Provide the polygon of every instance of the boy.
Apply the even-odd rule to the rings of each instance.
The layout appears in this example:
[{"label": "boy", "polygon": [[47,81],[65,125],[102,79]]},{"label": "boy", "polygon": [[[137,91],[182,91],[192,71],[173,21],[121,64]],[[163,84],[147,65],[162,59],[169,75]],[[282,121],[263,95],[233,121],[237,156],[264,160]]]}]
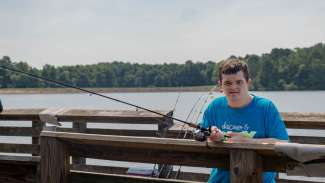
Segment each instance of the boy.
[{"label": "boy", "polygon": [[[251,83],[251,79],[249,77],[248,67],[246,63],[236,58],[231,58],[222,62],[219,68],[219,80],[218,82],[221,90],[225,96],[216,99],[210,103],[204,113],[202,126],[206,128],[212,125],[211,134],[208,140],[213,141],[222,141],[225,132],[234,139],[240,139],[242,140],[246,138],[239,133],[245,131],[255,133],[254,138],[258,138],[262,140],[288,140],[288,134],[285,126],[275,105],[269,100],[249,93],[248,88]],[[209,183],[226,183],[230,182],[229,171],[215,168],[213,168],[209,179]],[[263,172],[263,183],[275,183],[276,172]]]}]

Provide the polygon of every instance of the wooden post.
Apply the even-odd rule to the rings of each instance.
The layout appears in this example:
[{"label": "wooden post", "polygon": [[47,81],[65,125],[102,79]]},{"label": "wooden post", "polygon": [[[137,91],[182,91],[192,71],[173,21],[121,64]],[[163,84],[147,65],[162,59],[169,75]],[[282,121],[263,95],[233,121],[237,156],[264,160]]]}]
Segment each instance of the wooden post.
[{"label": "wooden post", "polygon": [[[35,136],[34,134],[32,137],[32,144],[35,145],[40,145],[40,134],[43,128],[43,125],[44,123],[40,121],[34,120],[32,122],[32,127],[36,132],[37,130],[37,135]],[[40,181],[40,166],[38,163],[36,171],[36,183],[39,183]],[[32,156],[38,156],[41,154],[39,153],[34,153],[36,154],[32,154]]]},{"label": "wooden post", "polygon": [[[32,144],[35,145],[39,145],[40,143],[40,134],[42,130],[43,126],[43,123],[40,121],[35,120],[33,121],[32,122],[32,127],[37,133],[36,137],[34,134],[32,137]],[[39,156],[39,153],[35,153],[37,154],[32,154],[32,156]]]},{"label": "wooden post", "polygon": [[230,172],[231,176],[230,177],[231,183],[261,183],[263,182],[262,175],[262,162],[261,158],[255,151],[251,150],[231,150],[230,153]]},{"label": "wooden post", "polygon": [[[76,121],[72,123],[72,128],[74,132],[83,133],[85,133],[87,128],[87,124],[86,121]],[[86,163],[86,158],[82,157],[78,157],[74,156],[72,158],[72,164],[85,165]]]},{"label": "wooden post", "polygon": [[70,180],[69,172],[70,162],[68,150],[67,146],[58,140],[54,138],[41,136],[41,160],[40,164],[41,168],[41,183],[68,183]]}]

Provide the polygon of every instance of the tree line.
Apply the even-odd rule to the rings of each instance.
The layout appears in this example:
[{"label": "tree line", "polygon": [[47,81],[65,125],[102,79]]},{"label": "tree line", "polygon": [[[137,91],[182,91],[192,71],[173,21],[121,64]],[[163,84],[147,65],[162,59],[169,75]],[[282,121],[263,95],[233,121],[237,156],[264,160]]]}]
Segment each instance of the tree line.
[{"label": "tree line", "polygon": [[[11,61],[10,57],[4,56],[0,61],[0,65],[10,67],[41,76],[76,86],[83,87],[169,87],[215,85],[218,75],[218,63],[212,61],[204,62],[194,62],[189,60],[182,64],[171,63],[157,64],[143,64],[120,62],[122,61],[106,62],[89,65],[61,66],[56,67],[52,65],[46,64],[40,69],[32,67],[26,62],[17,62]],[[261,55],[247,55],[241,58],[246,61],[249,66],[253,83],[252,90],[325,90],[325,81],[323,78],[325,75],[325,43],[319,43],[315,45],[307,48],[284,49],[280,48],[273,48],[270,53],[266,53]],[[0,70],[0,88],[31,88],[56,87],[58,86],[28,77],[24,75],[1,69]]]}]

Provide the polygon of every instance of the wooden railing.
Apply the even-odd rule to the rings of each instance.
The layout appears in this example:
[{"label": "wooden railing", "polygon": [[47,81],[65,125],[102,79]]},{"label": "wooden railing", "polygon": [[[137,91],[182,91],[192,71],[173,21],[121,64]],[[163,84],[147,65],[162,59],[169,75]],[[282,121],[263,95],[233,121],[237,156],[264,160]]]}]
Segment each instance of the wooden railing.
[{"label": "wooden railing", "polygon": [[[163,137],[174,138],[178,136],[183,137],[184,133],[191,134],[192,129],[188,128],[184,130],[180,131],[181,124],[177,123],[165,134],[166,130],[171,121],[163,117],[153,114],[141,111],[116,111],[94,110],[82,110],[72,109],[56,116],[59,122],[72,122],[72,128],[57,128],[57,133],[67,134],[74,133],[79,133],[109,135],[147,137],[142,140],[150,142],[153,139],[148,137]],[[9,123],[13,121],[21,123],[32,123],[31,127],[10,127],[8,126],[0,127],[0,136],[27,136],[32,138],[32,144],[26,144],[0,143],[0,152],[7,153],[26,153],[32,155],[0,155],[0,183],[3,180],[11,180],[9,182],[36,182],[39,177],[39,170],[40,153],[39,136],[44,123],[40,122],[39,115],[44,109],[13,109],[3,111],[0,115],[0,123]],[[132,157],[121,156],[111,153],[111,156],[103,156],[101,152],[107,152],[96,150],[96,148],[103,148],[93,144],[89,144],[89,148],[94,148],[98,154],[87,154],[82,151],[72,150],[73,161],[71,167],[71,173],[73,180],[88,180],[86,177],[96,180],[94,177],[107,177],[107,173],[116,180],[131,180],[135,182],[165,182],[163,181],[171,182],[176,180],[133,177],[125,175],[127,167],[123,168],[93,165],[85,165],[85,157],[100,158],[115,160],[154,163],[172,164],[208,167],[218,166],[227,168],[226,163],[230,160],[224,154],[220,154],[221,159],[218,161],[203,161],[202,156],[189,156],[187,161],[181,158],[184,155],[177,155],[168,151],[158,150],[155,152],[148,152],[149,154],[154,153],[158,154],[156,158],[149,158],[149,155],[142,159],[135,156],[137,150],[132,150],[132,148],[123,147]],[[282,113],[282,116],[288,128],[307,129],[325,129],[325,114],[321,113]],[[114,123],[137,124],[156,124],[160,127],[156,130],[128,129],[111,129],[87,128],[87,123]],[[291,142],[295,142],[311,144],[325,144],[325,137],[308,137],[295,135],[290,137]],[[183,180],[206,181],[209,174],[189,173],[184,172],[180,174],[179,178]],[[285,162],[288,160],[279,158],[275,158],[270,162]],[[114,151],[121,153],[120,147],[114,146]],[[167,141],[173,142],[176,139],[167,139]],[[283,172],[285,167],[276,170]],[[166,160],[167,156],[176,158]],[[268,167],[269,162],[262,165]],[[192,141],[188,142],[195,144],[198,142]],[[281,182],[289,182],[291,181],[279,180]],[[160,154],[165,153],[163,158]],[[163,159],[161,162],[158,158]],[[176,172],[171,173],[176,175]],[[129,159],[136,158],[133,160]]]},{"label": "wooden railing", "polygon": [[[235,183],[239,182],[262,183],[262,171],[267,171],[286,172],[288,165],[293,167],[300,164],[299,162],[276,152],[276,144],[271,142],[267,143],[258,143],[258,140],[247,142],[217,143],[208,143],[185,139],[173,139],[163,138],[141,137],[102,135],[60,132],[43,131],[41,134],[41,182],[56,183],[67,183],[71,181],[84,182],[76,177],[84,172],[74,172],[75,175],[70,176],[70,156],[82,156],[92,158],[136,162],[168,164],[173,164],[202,167],[216,167],[230,170],[231,182]],[[100,177],[101,181],[116,182],[116,176],[112,176],[108,174]],[[313,163],[323,162],[325,157],[318,157]],[[325,152],[325,146],[316,146],[320,149]],[[305,148],[315,147],[312,145],[304,145]],[[93,179],[92,182],[98,182],[99,179]]]},{"label": "wooden railing", "polygon": [[[0,136],[23,137],[32,137],[32,144],[12,143],[0,143],[0,153],[7,153],[4,155],[0,155],[0,182],[37,182],[39,177],[40,146],[39,141],[40,133],[44,126],[44,123],[40,121],[40,113],[46,109],[9,109],[0,113]],[[142,111],[118,111],[96,110],[90,110],[70,109],[63,113],[59,113],[56,115],[58,122],[72,122],[72,128],[63,127],[61,128],[56,128],[57,131],[90,133],[111,133],[132,134],[136,136],[146,132],[145,130],[110,129],[92,128],[87,128],[87,124],[92,123],[112,123],[135,124],[146,124],[157,125],[157,130],[150,136],[163,137],[166,133],[168,128],[172,123],[171,119],[154,114]],[[85,158],[75,156],[72,159],[74,169],[81,171],[86,170],[90,171],[95,170],[101,172],[109,170],[115,170],[120,168],[97,166],[89,166],[85,164]],[[18,123],[24,125],[24,127],[18,127],[10,125],[10,123]],[[172,112],[167,112],[159,111],[166,115],[172,115]],[[31,124],[32,123],[30,127],[25,127]]]}]

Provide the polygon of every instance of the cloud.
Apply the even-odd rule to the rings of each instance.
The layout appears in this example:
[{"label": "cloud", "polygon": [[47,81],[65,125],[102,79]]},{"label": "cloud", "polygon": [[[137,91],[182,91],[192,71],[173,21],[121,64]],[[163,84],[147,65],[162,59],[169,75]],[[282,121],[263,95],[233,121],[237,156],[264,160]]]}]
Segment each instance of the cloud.
[{"label": "cloud", "polygon": [[117,60],[137,62],[153,62],[157,63],[170,62],[184,62],[189,59],[205,61],[210,60],[220,60],[231,55],[258,54],[268,52],[275,47],[286,47],[290,48],[310,46],[315,43],[325,41],[325,1],[294,1],[290,0],[261,2],[256,0],[248,1],[222,1],[170,0],[162,1],[140,0],[111,1],[97,0],[93,1],[87,0],[83,1],[71,0],[53,0],[43,1],[39,0],[25,1],[13,0],[11,1],[0,1],[0,20],[1,24],[0,35],[0,53],[12,57],[15,61],[23,60],[34,66],[40,67],[45,64],[65,65],[86,64]]}]

